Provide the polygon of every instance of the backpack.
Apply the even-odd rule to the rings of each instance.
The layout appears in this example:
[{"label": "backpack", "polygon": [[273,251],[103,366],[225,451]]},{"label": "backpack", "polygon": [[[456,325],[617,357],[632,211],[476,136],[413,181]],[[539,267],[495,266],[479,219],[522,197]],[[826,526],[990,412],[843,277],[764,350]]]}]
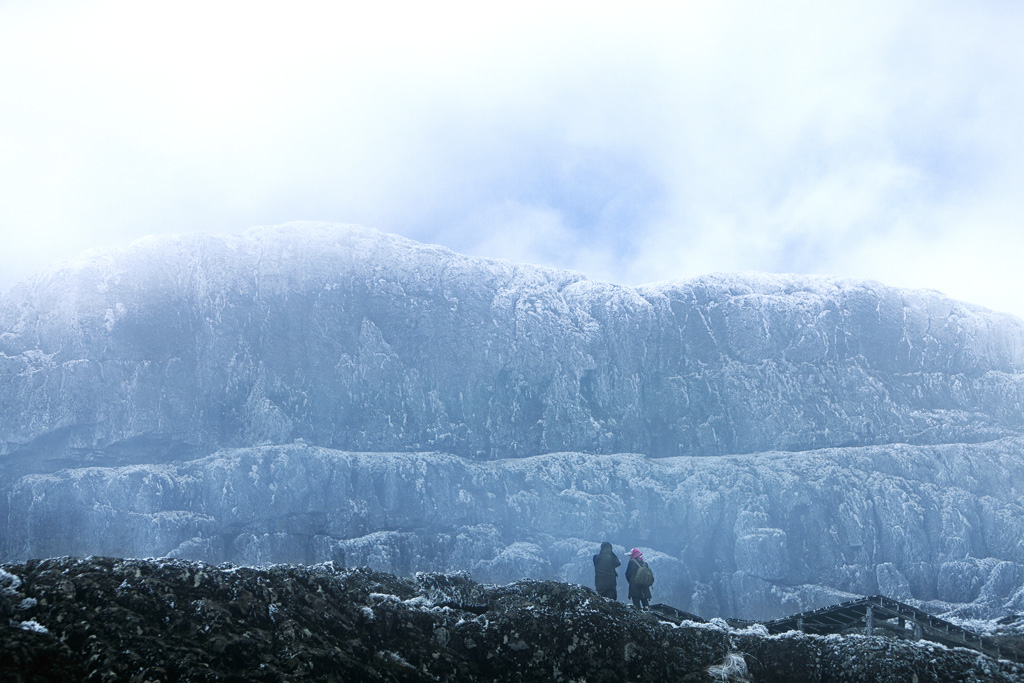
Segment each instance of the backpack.
[{"label": "backpack", "polygon": [[653,572],[648,565],[645,563],[639,565],[634,577],[634,583],[642,587],[651,587],[654,583],[654,577]]}]

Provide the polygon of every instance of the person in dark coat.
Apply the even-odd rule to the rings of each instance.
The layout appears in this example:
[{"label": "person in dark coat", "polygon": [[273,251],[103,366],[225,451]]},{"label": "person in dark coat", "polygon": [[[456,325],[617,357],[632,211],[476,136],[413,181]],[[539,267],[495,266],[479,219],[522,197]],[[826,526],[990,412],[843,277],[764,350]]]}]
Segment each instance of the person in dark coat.
[{"label": "person in dark coat", "polygon": [[640,566],[646,564],[639,549],[635,548],[631,551],[625,575],[629,586],[628,596],[632,601],[635,608],[647,611],[651,595],[651,591],[649,586],[642,586],[634,584],[634,578]]},{"label": "person in dark coat", "polygon": [[617,573],[616,568],[620,566],[620,559],[614,554],[611,542],[603,542],[599,554],[593,556],[595,571],[595,587],[598,595],[615,600],[617,599]]}]

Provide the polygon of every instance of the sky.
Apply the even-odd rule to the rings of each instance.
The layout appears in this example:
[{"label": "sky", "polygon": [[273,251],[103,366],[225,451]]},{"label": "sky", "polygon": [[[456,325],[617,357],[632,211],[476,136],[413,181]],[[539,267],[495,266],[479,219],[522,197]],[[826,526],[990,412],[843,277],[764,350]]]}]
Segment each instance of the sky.
[{"label": "sky", "polygon": [[306,219],[361,224],[469,254],[581,271],[590,278],[628,285],[745,270],[870,278],[896,286],[926,289],[1024,317],[1024,283],[1019,266],[1024,245],[1024,4],[1015,0],[947,1],[585,3],[581,2],[284,2],[0,0],[0,292],[45,266],[92,248],[121,247],[144,235],[187,232],[234,233],[251,227]]}]

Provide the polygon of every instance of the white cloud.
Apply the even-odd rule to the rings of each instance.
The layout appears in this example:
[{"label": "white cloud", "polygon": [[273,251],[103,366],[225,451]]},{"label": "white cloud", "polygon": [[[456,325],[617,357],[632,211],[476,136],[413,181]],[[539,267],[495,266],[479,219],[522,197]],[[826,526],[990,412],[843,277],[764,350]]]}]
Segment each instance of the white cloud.
[{"label": "white cloud", "polygon": [[589,3],[485,4],[186,2],[163,5],[117,1],[81,3],[46,0],[0,4],[0,232],[0,289],[48,261],[154,232],[194,230],[224,231],[303,218],[359,222],[467,252],[574,269],[629,284],[727,270],[830,272],[940,290],[1024,315],[1014,263],[1023,246],[1021,183],[1024,178],[1024,48],[1015,33],[1024,11],[1017,3],[696,3],[609,10]]}]

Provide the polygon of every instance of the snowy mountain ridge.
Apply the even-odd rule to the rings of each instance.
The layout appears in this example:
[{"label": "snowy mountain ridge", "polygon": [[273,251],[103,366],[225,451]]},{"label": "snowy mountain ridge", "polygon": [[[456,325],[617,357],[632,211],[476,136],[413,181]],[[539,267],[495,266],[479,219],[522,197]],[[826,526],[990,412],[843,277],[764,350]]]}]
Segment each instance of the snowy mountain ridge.
[{"label": "snowy mountain ridge", "polygon": [[756,274],[718,275],[633,288],[589,281],[577,273],[478,259],[360,227],[297,224],[252,230],[242,235],[158,237],[60,266],[12,288],[0,305],[0,560],[67,554],[175,557],[254,564],[328,561],[395,572],[469,570],[479,579],[498,582],[533,576],[588,583],[590,555],[607,539],[620,551],[643,545],[658,573],[662,599],[703,616],[773,617],[875,592],[981,618],[1024,610],[1024,321],[927,291],[895,289],[866,280]]},{"label": "snowy mountain ridge", "polygon": [[933,293],[893,289],[871,282],[822,277],[744,274],[633,288],[589,282],[577,273],[471,258],[365,228],[302,224],[260,229],[238,236],[159,237],[63,266],[16,287],[0,300],[0,404],[11,419],[0,418],[0,460],[10,456],[35,464],[39,452],[71,462],[85,453],[101,462],[116,451],[143,453],[140,460],[200,456],[222,447],[294,440],[347,450],[441,450],[471,457],[517,457],[554,451],[639,452],[654,456],[705,455],[894,442],[935,443],[987,440],[1024,431],[1024,322]]}]

